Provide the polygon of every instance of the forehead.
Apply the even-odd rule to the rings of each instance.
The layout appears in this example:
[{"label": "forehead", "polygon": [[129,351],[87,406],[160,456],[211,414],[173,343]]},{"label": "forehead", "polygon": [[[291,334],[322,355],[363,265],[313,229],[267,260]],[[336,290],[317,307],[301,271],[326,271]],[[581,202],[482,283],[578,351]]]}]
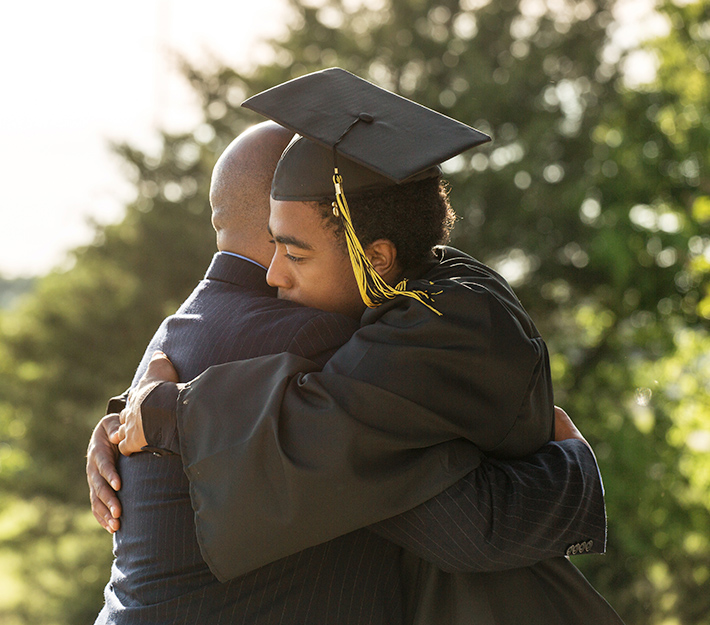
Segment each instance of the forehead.
[{"label": "forehead", "polygon": [[336,239],[332,229],[328,227],[328,223],[323,217],[320,209],[312,202],[286,201],[274,200],[272,197],[269,221],[269,230],[277,242],[294,243],[307,243],[309,247],[326,244],[331,242],[335,243]]}]

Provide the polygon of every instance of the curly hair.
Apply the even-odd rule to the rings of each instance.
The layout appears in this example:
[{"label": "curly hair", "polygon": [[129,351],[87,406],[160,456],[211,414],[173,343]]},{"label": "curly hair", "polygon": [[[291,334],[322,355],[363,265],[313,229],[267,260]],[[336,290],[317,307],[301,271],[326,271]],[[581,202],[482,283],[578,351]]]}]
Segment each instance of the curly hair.
[{"label": "curly hair", "polygon": [[[448,186],[442,179],[434,177],[402,185],[393,186],[383,190],[365,192],[347,198],[355,231],[364,248],[377,239],[388,239],[396,246],[398,263],[403,271],[415,266],[426,260],[434,246],[447,243],[456,217],[448,199]],[[333,214],[331,204],[315,203],[328,226],[333,228],[339,240],[345,245],[344,231],[341,219]]]}]

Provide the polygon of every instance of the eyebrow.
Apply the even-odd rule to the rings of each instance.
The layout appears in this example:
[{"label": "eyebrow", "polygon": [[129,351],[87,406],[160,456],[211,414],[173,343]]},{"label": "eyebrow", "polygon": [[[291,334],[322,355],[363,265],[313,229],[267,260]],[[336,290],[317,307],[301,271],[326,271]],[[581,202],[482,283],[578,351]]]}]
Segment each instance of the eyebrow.
[{"label": "eyebrow", "polygon": [[285,245],[292,245],[301,249],[308,250],[312,250],[314,249],[312,245],[302,240],[292,236],[275,236],[271,229],[268,225],[268,232],[273,238],[276,242]]}]

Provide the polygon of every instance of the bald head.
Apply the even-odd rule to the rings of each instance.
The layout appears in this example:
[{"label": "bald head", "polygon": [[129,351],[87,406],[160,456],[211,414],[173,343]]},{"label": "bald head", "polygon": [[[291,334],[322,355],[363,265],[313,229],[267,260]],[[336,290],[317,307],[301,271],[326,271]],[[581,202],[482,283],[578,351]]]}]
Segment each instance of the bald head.
[{"label": "bald head", "polygon": [[274,251],[267,229],[269,214],[269,199],[272,177],[280,156],[294,134],[270,120],[252,127],[237,137],[227,148],[217,161],[213,171],[210,190],[210,202],[212,209],[212,222],[217,234],[217,246],[219,250],[238,253],[267,266]]}]

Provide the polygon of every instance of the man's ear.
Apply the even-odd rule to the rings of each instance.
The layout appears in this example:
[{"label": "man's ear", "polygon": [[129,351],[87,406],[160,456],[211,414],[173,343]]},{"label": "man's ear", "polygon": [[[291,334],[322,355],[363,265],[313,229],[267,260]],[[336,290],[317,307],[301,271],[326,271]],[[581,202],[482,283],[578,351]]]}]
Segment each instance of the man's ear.
[{"label": "man's ear", "polygon": [[399,277],[401,270],[397,261],[397,250],[395,245],[388,239],[378,239],[367,246],[365,253],[376,271],[385,282],[390,283],[396,281]]}]

